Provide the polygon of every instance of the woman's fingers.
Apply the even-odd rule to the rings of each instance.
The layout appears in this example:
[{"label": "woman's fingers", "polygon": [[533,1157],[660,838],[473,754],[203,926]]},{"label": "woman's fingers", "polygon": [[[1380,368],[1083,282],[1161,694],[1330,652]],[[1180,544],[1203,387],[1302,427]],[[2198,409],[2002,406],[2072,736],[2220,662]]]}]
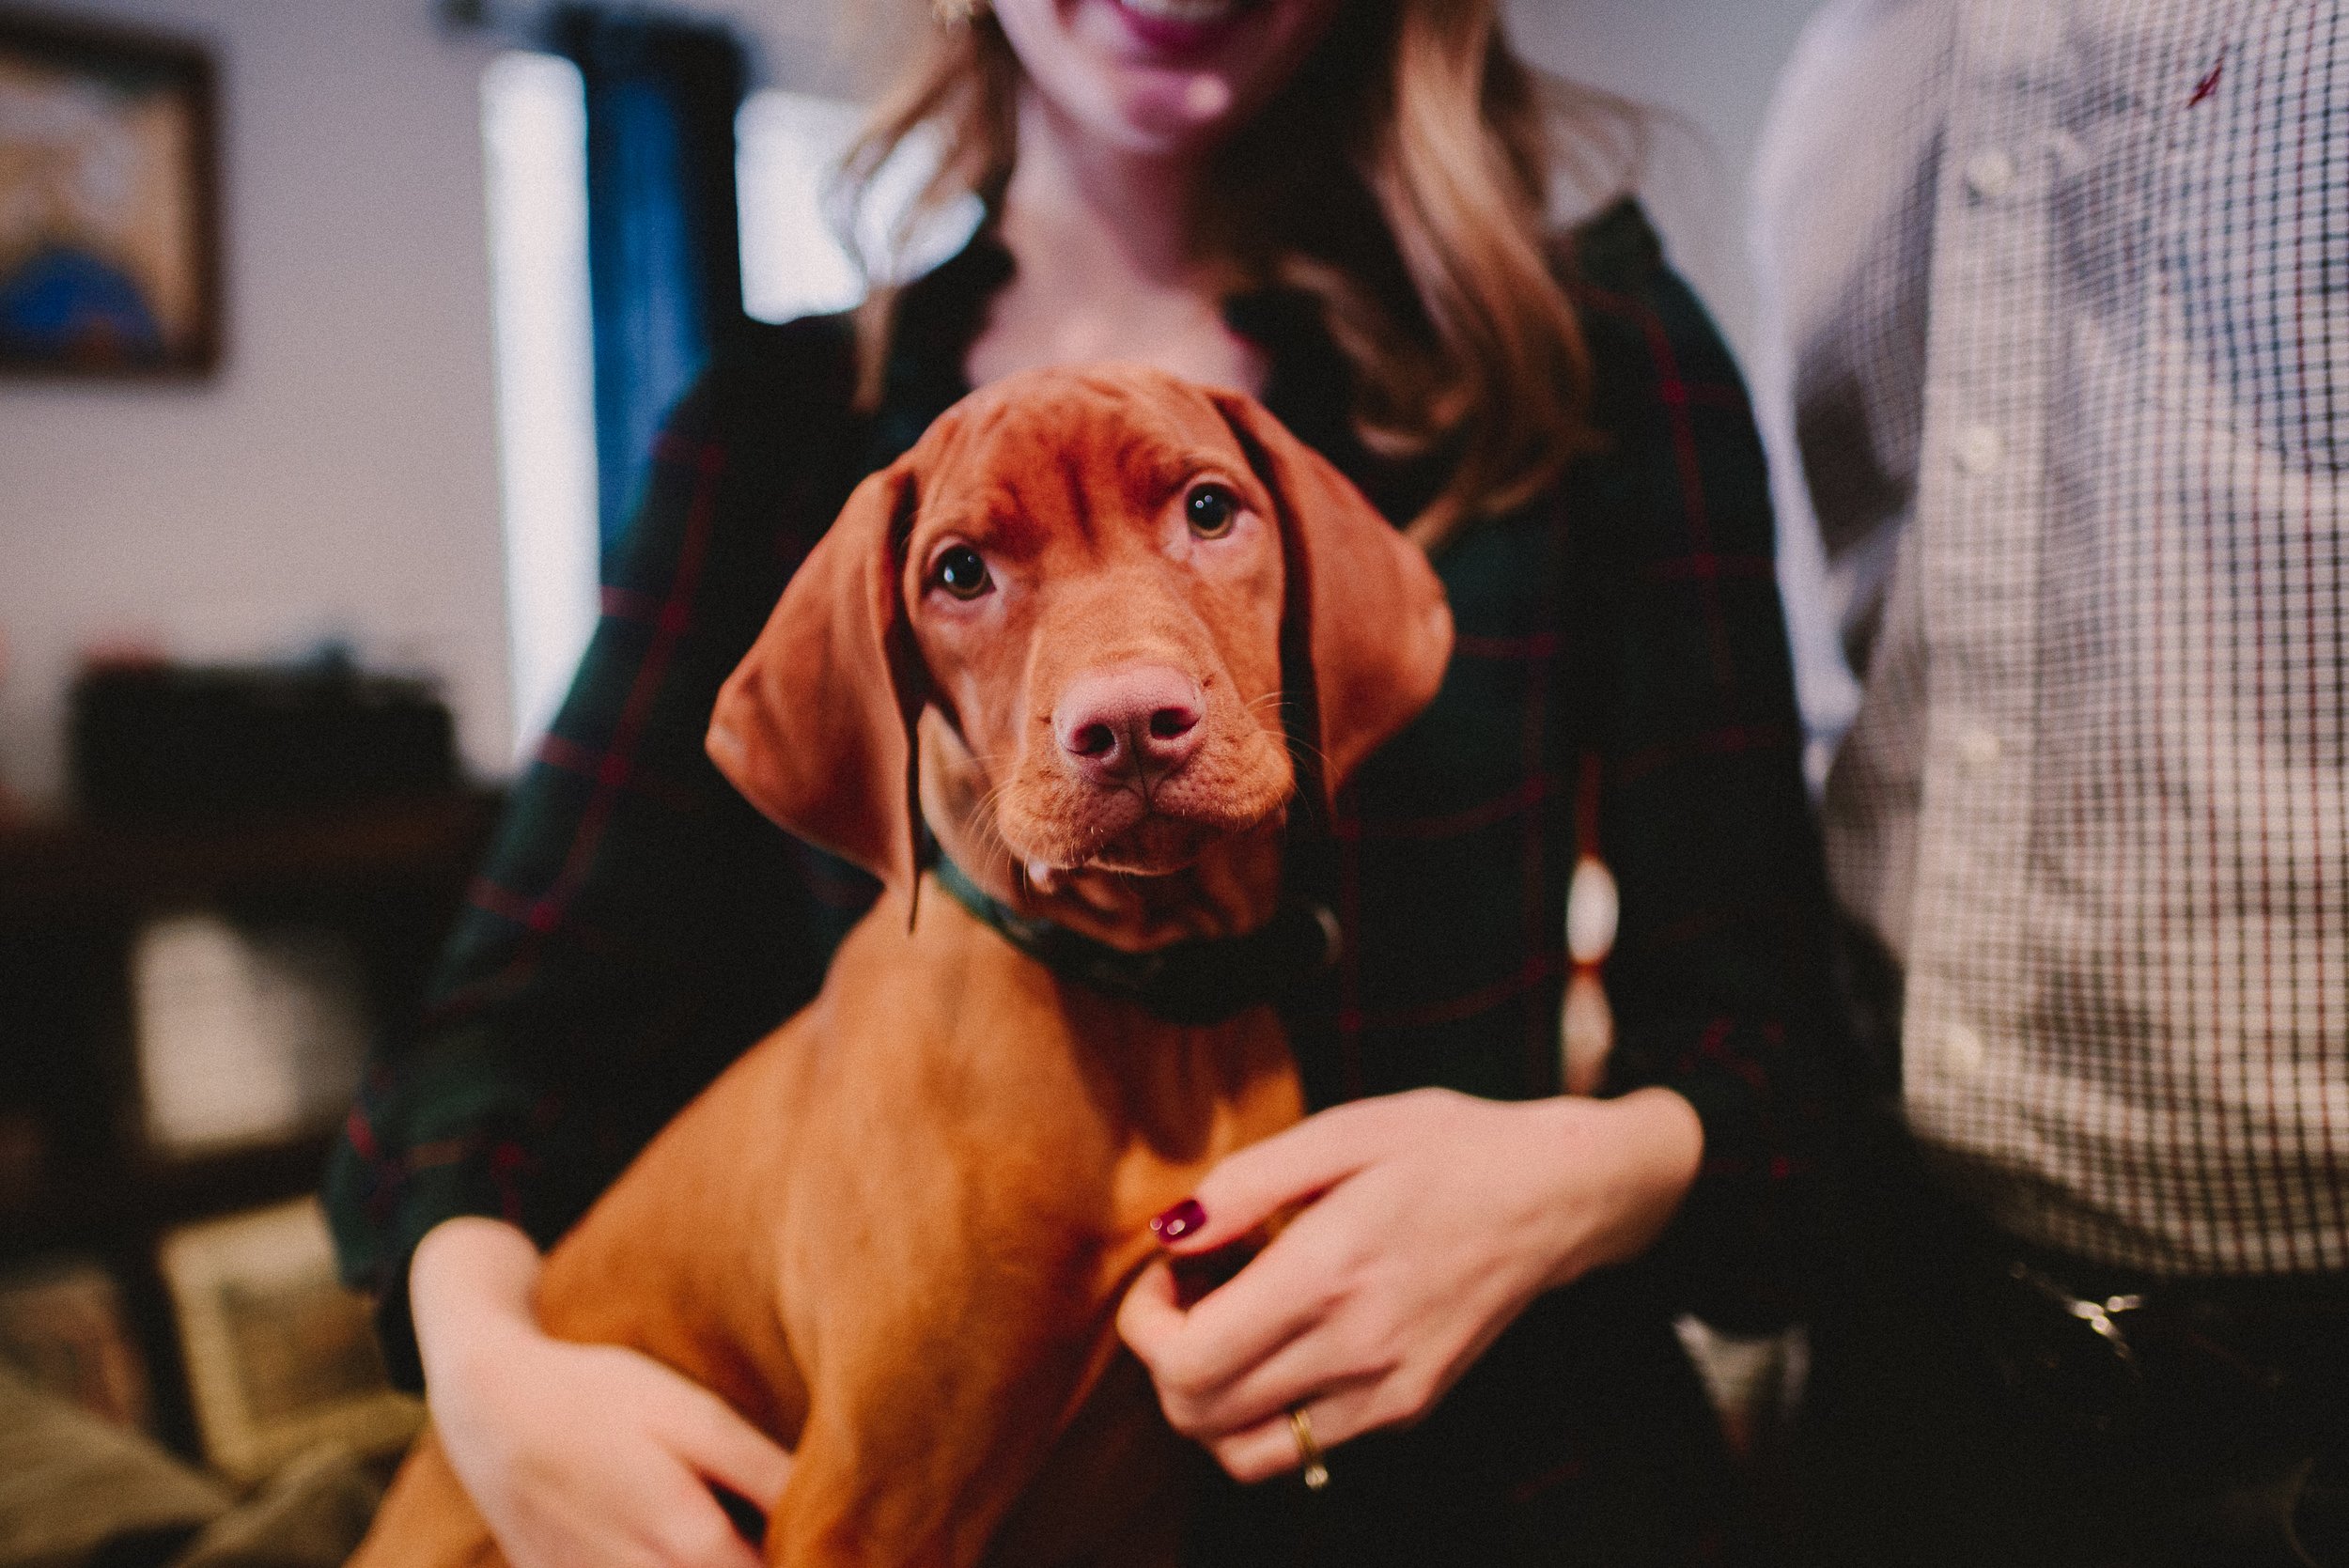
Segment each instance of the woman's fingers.
[{"label": "woman's fingers", "polygon": [[[1178,1304],[1175,1282],[1165,1260],[1159,1260],[1143,1271],[1121,1306],[1118,1322],[1121,1337],[1152,1372],[1175,1429],[1202,1442],[1233,1475],[1244,1481],[1261,1480],[1297,1466],[1298,1454],[1284,1404],[1276,1412],[1237,1426],[1194,1425],[1187,1417],[1188,1397],[1173,1389],[1158,1364],[1168,1356],[1190,1316]],[[1316,1413],[1327,1404],[1329,1433],[1321,1433],[1322,1415],[1315,1415],[1317,1439],[1329,1444],[1340,1440],[1341,1430],[1351,1436],[1350,1414],[1341,1409],[1327,1388],[1315,1389]],[[1300,1387],[1294,1400],[1303,1404],[1307,1392]],[[1349,1388],[1344,1391],[1348,1402],[1357,1397]]]},{"label": "woman's fingers", "polygon": [[1377,1380],[1393,1373],[1399,1357],[1369,1339],[1361,1327],[1361,1302],[1340,1303],[1260,1359],[1242,1365],[1212,1388],[1200,1390],[1184,1403],[1184,1434],[1206,1442],[1256,1427],[1305,1401],[1338,1387]]},{"label": "woman's fingers", "polygon": [[683,1399],[671,1434],[678,1455],[708,1479],[726,1487],[764,1512],[771,1511],[781,1495],[792,1466],[789,1454],[716,1397],[692,1385],[681,1384],[678,1391]]},{"label": "woman's fingers", "polygon": [[[1275,1414],[1244,1429],[1208,1442],[1206,1446],[1221,1466],[1237,1480],[1248,1484],[1300,1469],[1303,1458],[1288,1406]],[[1389,1421],[1377,1416],[1382,1401],[1379,1380],[1374,1379],[1334,1386],[1300,1403],[1316,1444],[1331,1466],[1343,1464],[1343,1458],[1330,1453],[1338,1445]]]},{"label": "woman's fingers", "polygon": [[676,1468],[659,1484],[663,1499],[645,1515],[656,1560],[680,1568],[759,1568],[760,1555],[739,1532],[706,1483],[713,1482],[754,1503],[761,1511],[770,1510],[782,1492],[779,1481],[769,1490],[769,1478],[788,1471],[787,1455],[779,1467],[761,1450],[774,1447],[713,1398],[689,1387],[686,1397],[656,1419],[661,1441]]},{"label": "woman's fingers", "polygon": [[1180,1332],[1187,1315],[1178,1300],[1177,1288],[1170,1265],[1161,1257],[1151,1262],[1139,1276],[1121,1303],[1115,1322],[1121,1340],[1148,1367],[1154,1367],[1174,1337]]},{"label": "woman's fingers", "polygon": [[[1179,1431],[1206,1440],[1232,1428],[1234,1409],[1255,1414],[1271,1394],[1362,1374],[1368,1368],[1346,1362],[1344,1347],[1330,1343],[1324,1321],[1350,1286],[1355,1258],[1346,1239],[1362,1228],[1359,1216],[1349,1228],[1342,1197],[1334,1194],[1299,1216],[1231,1279],[1184,1312],[1170,1270],[1160,1264],[1144,1272],[1121,1310],[1120,1332],[1151,1374],[1169,1421]],[[1246,1236],[1277,1212],[1325,1193],[1377,1160],[1427,1108],[1417,1094],[1337,1107],[1222,1159],[1205,1176],[1190,1203],[1169,1213],[1183,1221],[1164,1237],[1169,1252],[1194,1257]],[[1309,1343],[1284,1362],[1278,1383],[1254,1385],[1236,1401],[1233,1385],[1301,1340]]]},{"label": "woman's fingers", "polygon": [[[1232,1381],[1313,1326],[1317,1317],[1314,1308],[1300,1301],[1284,1302],[1273,1316],[1201,1320],[1205,1307],[1223,1294],[1220,1290],[1188,1312],[1180,1304],[1177,1285],[1168,1260],[1159,1259],[1148,1265],[1122,1301],[1117,1321],[1121,1338],[1149,1372],[1170,1425],[1188,1436],[1204,1439],[1218,1430],[1206,1421]],[[1241,1272],[1243,1276],[1265,1262],[1261,1257]]]},{"label": "woman's fingers", "polygon": [[666,1539],[658,1544],[657,1556],[665,1563],[683,1568],[763,1568],[759,1552],[742,1538],[714,1498],[705,1492],[697,1498],[680,1498],[663,1525]]},{"label": "woman's fingers", "polygon": [[714,1483],[765,1509],[780,1498],[789,1457],[716,1396],[632,1348],[556,1341],[544,1333],[529,1308],[540,1263],[526,1235],[494,1221],[451,1220],[433,1230],[416,1254],[412,1292],[434,1419],[449,1461],[515,1568],[759,1568],[759,1556],[739,1536],[710,1489]]},{"label": "woman's fingers", "polygon": [[1346,1241],[1362,1223],[1347,1192],[1339,1192],[1305,1213],[1227,1282],[1186,1311],[1180,1305],[1171,1266],[1162,1259],[1144,1272],[1120,1310],[1120,1332],[1151,1374],[1170,1422],[1187,1435],[1206,1441],[1253,1423],[1311,1390],[1381,1373],[1392,1361],[1361,1333],[1349,1333],[1337,1316],[1358,1277],[1356,1251]]},{"label": "woman's fingers", "polygon": [[1417,1098],[1417,1094],[1357,1102],[1322,1111],[1285,1130],[1228,1156],[1208,1171],[1190,1198],[1154,1222],[1167,1250],[1188,1256],[1206,1252],[1248,1234],[1284,1207],[1314,1198],[1381,1156],[1401,1120],[1393,1113],[1396,1102]]},{"label": "woman's fingers", "polygon": [[[1170,1422],[1185,1434],[1199,1435],[1202,1417],[1232,1381],[1317,1324],[1330,1298],[1308,1271],[1284,1267],[1283,1235],[1230,1281],[1186,1312],[1174,1303],[1172,1278],[1156,1285],[1154,1296],[1136,1305],[1139,1326],[1126,1340],[1152,1375]],[[1245,1281],[1269,1268],[1278,1279],[1303,1275],[1299,1290],[1246,1293],[1247,1311],[1227,1311],[1226,1298]],[[1163,1259],[1152,1265],[1151,1272],[1171,1271]]]}]

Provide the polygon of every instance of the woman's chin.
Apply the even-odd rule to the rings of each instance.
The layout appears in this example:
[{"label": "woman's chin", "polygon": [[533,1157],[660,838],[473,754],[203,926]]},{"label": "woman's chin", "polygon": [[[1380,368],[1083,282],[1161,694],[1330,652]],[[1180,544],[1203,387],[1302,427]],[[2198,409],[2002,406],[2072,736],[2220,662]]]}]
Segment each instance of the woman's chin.
[{"label": "woman's chin", "polygon": [[1081,0],[1056,43],[1049,34],[1034,39],[1030,50],[1042,57],[1026,60],[1033,77],[1063,112],[1075,114],[1091,134],[1129,153],[1156,156],[1195,155],[1224,138],[1264,94],[1249,86],[1261,75],[1284,73],[1295,23],[1284,12],[1296,0]]},{"label": "woman's chin", "polygon": [[1152,79],[1129,83],[1119,96],[1117,114],[1120,140],[1130,151],[1166,156],[1198,153],[1222,139],[1231,127],[1233,96],[1229,84],[1212,73],[1155,72]]},{"label": "woman's chin", "polygon": [[[1100,68],[1094,83],[1095,113],[1087,116],[1094,134],[1130,152],[1173,155],[1201,151],[1223,138],[1237,123],[1238,99],[1229,75],[1211,67],[1186,67],[1120,59]],[[1115,9],[1114,0],[1096,1]]]}]

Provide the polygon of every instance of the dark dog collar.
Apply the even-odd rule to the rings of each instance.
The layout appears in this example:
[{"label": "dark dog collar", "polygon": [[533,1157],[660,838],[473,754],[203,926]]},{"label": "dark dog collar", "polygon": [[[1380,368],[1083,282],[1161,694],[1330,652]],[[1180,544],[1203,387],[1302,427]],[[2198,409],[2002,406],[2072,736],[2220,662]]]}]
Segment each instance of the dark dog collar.
[{"label": "dark dog collar", "polygon": [[1020,914],[984,893],[951,859],[939,854],[932,866],[941,886],[964,908],[1019,949],[1066,981],[1141,1007],[1167,1022],[1191,1027],[1219,1023],[1258,1003],[1279,1003],[1335,962],[1340,945],[1339,926],[1327,908],[1285,902],[1266,926],[1241,937],[1184,941],[1148,953],[1125,953],[1056,924]]}]

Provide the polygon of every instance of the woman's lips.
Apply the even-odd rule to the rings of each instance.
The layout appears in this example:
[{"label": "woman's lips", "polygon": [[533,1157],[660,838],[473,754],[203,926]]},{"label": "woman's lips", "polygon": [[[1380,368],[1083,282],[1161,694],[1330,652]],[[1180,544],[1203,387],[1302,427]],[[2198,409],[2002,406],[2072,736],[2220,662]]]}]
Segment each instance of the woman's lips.
[{"label": "woman's lips", "polygon": [[1250,8],[1250,0],[1108,0],[1133,38],[1152,52],[1174,57],[1195,55],[1220,43]]}]

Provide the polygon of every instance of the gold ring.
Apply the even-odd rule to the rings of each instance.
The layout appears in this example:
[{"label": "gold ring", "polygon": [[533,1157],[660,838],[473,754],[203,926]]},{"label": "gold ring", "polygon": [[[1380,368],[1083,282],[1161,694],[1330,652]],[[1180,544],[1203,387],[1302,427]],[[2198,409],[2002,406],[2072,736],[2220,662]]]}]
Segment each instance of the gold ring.
[{"label": "gold ring", "polygon": [[1288,1410],[1289,1422],[1302,1466],[1301,1478],[1307,1489],[1317,1492],[1327,1486],[1330,1474],[1304,1407],[1300,1405]]}]

